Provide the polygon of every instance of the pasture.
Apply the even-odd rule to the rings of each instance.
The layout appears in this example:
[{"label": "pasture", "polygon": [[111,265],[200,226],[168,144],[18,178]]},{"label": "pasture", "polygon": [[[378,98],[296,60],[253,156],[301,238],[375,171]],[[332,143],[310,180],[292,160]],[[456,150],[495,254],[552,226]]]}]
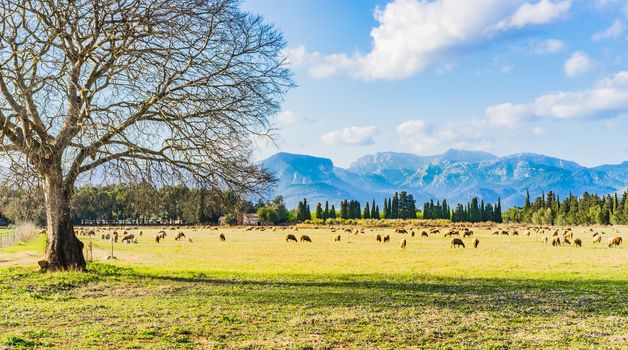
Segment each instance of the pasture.
[{"label": "pasture", "polygon": [[[573,237],[582,239],[583,247],[543,245],[538,234],[512,236],[492,235],[493,229],[473,228],[474,236],[462,238],[467,248],[452,248],[442,232],[421,237],[419,228],[416,236],[395,233],[395,229],[367,229],[357,235],[321,229],[246,231],[239,228],[166,230],[168,237],[156,244],[154,237],[161,228],[132,230],[139,242],[135,244],[114,243],[115,259],[103,261],[111,245],[97,233],[94,237],[80,236],[86,244],[92,241],[94,258],[87,273],[37,274],[35,253],[43,252],[43,238],[0,251],[0,348],[227,348],[310,349],[363,348],[626,348],[628,341],[628,250],[625,242],[617,248],[607,248],[606,239],[613,236],[628,237],[628,227],[594,228],[605,233],[601,244],[591,244],[591,228],[575,227]],[[312,242],[285,242],[288,233],[311,236]],[[391,236],[389,243],[375,242],[376,234]],[[187,239],[173,240],[178,231],[183,231]],[[470,245],[473,237],[480,240],[477,250]],[[401,239],[408,241],[406,249],[399,248]],[[333,241],[341,233],[340,243]]]}]

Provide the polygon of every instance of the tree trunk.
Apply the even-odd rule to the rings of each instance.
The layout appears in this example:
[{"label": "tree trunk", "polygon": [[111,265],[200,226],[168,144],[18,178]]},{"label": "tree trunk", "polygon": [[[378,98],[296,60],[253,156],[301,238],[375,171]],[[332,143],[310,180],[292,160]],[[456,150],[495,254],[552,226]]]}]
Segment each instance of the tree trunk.
[{"label": "tree trunk", "polygon": [[73,223],[71,218],[70,203],[71,194],[64,189],[61,173],[61,171],[57,171],[44,177],[43,189],[44,193],[47,224],[47,241],[45,255],[45,264],[40,266],[44,269],[50,271],[85,270],[86,264],[82,250],[84,245],[76,236],[74,233]]}]

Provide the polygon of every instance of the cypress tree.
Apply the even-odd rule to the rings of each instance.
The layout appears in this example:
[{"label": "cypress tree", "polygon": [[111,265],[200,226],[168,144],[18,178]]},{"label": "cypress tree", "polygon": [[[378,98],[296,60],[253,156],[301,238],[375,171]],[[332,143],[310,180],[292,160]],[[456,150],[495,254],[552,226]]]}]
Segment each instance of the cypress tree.
[{"label": "cypress tree", "polygon": [[324,216],[322,206],[320,202],[319,202],[316,207],[315,210],[315,215],[317,219],[324,219]]},{"label": "cypress tree", "polygon": [[382,216],[384,219],[389,218],[388,214],[388,210],[387,199],[384,199],[383,211]]}]

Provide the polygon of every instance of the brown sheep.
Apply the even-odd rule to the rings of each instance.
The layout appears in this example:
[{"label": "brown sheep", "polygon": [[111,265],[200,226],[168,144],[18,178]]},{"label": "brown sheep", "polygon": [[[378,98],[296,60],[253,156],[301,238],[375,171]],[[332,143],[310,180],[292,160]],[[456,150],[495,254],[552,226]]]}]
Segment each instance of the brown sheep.
[{"label": "brown sheep", "polygon": [[406,247],[407,242],[406,239],[402,239],[400,243],[401,243],[400,245],[401,249],[405,249]]},{"label": "brown sheep", "polygon": [[499,235],[500,231],[498,230],[496,231],[495,231],[491,234],[494,235]]},{"label": "brown sheep", "polygon": [[473,231],[468,230],[470,231],[466,231],[463,233],[463,237],[473,236],[471,235],[473,235]]},{"label": "brown sheep", "polygon": [[608,246],[609,248],[614,247],[612,246],[619,247],[622,243],[622,237],[618,236],[614,236],[616,237],[610,238],[608,240]]},{"label": "brown sheep", "polygon": [[377,242],[382,242],[382,236],[379,234],[377,234],[376,239]]},{"label": "brown sheep", "polygon": [[561,244],[560,238],[557,236],[553,236],[551,242],[552,246],[560,246]]},{"label": "brown sheep", "polygon": [[177,241],[186,237],[184,233],[183,232],[179,232],[175,237],[176,242]]},{"label": "brown sheep", "polygon": [[603,238],[599,235],[595,236],[594,237],[592,240],[593,245],[594,244],[601,243],[601,238]]},{"label": "brown sheep", "polygon": [[157,233],[161,236],[161,239],[165,239],[163,238],[167,237],[167,233],[164,231],[162,230]]},{"label": "brown sheep", "polygon": [[334,237],[334,242],[340,242],[341,240],[341,235],[339,234]]},{"label": "brown sheep", "polygon": [[465,248],[464,242],[462,240],[458,238],[455,238],[451,240],[451,247],[453,248],[461,246],[461,247]]},{"label": "brown sheep", "polygon": [[298,241],[295,235],[292,234],[288,234],[286,237],[286,242],[292,241],[297,242],[298,242]]},{"label": "brown sheep", "polygon": [[395,233],[403,234],[407,234],[408,233],[406,229],[401,228],[397,228],[395,231]]},{"label": "brown sheep", "polygon": [[123,236],[121,240],[121,243],[124,243],[126,241],[130,243],[131,242],[134,240],[135,236],[134,234],[127,234]]},{"label": "brown sheep", "polygon": [[310,243],[312,242],[311,238],[307,235],[303,235],[300,237],[300,241],[303,242],[310,242]]},{"label": "brown sheep", "polygon": [[391,236],[387,235],[383,237],[383,242],[388,242],[390,241],[390,237]]},{"label": "brown sheep", "polygon": [[581,239],[577,238],[574,241],[574,247],[582,247],[582,243]]},{"label": "brown sheep", "polygon": [[428,233],[425,231],[424,230],[421,234],[422,237],[429,237]]},{"label": "brown sheep", "polygon": [[475,238],[473,238],[472,243],[473,247],[476,248],[478,247],[479,243],[479,239]]},{"label": "brown sheep", "polygon": [[224,234],[222,232],[219,236],[219,240],[222,241],[226,241],[226,238]]}]

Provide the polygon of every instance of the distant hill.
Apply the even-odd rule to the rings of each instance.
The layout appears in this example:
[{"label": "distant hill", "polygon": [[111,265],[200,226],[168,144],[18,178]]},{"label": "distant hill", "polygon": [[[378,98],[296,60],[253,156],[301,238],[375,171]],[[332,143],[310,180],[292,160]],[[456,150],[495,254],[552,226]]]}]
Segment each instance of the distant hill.
[{"label": "distant hill", "polygon": [[562,198],[571,192],[577,196],[585,192],[605,194],[623,190],[628,186],[628,161],[617,165],[604,165],[592,168],[584,167],[574,162],[532,153],[523,153],[500,157],[489,153],[463,150],[450,150],[440,155],[422,156],[405,153],[385,152],[368,155],[358,159],[346,169],[335,167],[330,159],[296,154],[278,153],[263,161],[262,166],[276,175],[280,181],[274,193],[283,195],[289,207],[294,207],[305,197],[312,203],[327,200],[334,204],[344,199],[356,199],[364,202],[374,199],[379,202],[396,191],[406,190],[416,198],[420,206],[424,200],[445,198],[451,203],[465,203],[475,196],[488,202],[495,202],[500,196],[504,207],[522,205],[527,189],[534,196],[550,190],[554,191]]}]

